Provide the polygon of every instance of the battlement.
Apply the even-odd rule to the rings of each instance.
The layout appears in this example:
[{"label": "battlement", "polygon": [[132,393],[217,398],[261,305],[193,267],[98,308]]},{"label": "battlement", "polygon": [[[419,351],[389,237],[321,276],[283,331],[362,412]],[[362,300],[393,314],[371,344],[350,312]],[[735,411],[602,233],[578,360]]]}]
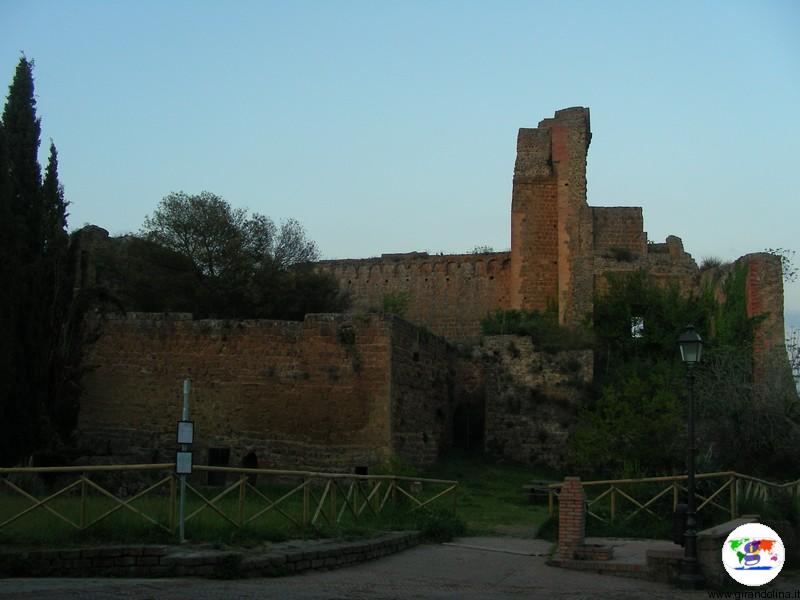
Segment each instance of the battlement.
[{"label": "battlement", "polygon": [[341,289],[350,294],[353,311],[382,311],[386,298],[403,296],[407,301],[407,308],[404,316],[413,322],[426,327],[435,333],[454,341],[475,342],[480,338],[480,321],[490,312],[499,307],[507,306],[507,286],[510,263],[510,252],[439,255],[432,255],[422,252],[383,255],[379,258],[330,260],[317,263],[318,268],[331,274],[339,281]]}]

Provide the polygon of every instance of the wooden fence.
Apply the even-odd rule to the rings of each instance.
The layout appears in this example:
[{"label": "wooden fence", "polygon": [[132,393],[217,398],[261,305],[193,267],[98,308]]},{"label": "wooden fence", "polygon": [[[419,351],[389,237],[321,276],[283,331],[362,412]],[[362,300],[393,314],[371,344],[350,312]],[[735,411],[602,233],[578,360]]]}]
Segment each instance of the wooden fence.
[{"label": "wooden fence", "polygon": [[[214,472],[235,477],[235,481],[220,488],[205,488],[187,483],[187,494],[200,501],[199,505],[186,515],[185,522],[190,523],[206,510],[236,529],[247,526],[269,515],[278,515],[289,524],[300,528],[339,524],[345,519],[358,521],[366,516],[377,517],[389,509],[412,512],[446,504],[455,512],[458,481],[383,475],[363,475],[194,465],[194,472]],[[0,531],[37,510],[45,511],[76,530],[84,530],[94,526],[120,511],[128,511],[154,526],[171,533],[176,532],[179,479],[174,473],[174,463],[157,464],[84,466],[0,469],[1,484],[14,495],[27,499],[29,505],[8,515],[0,523]],[[92,478],[128,472],[153,473],[155,481],[128,497],[112,492]],[[39,498],[10,477],[16,474],[16,479],[24,479],[23,475],[40,475],[76,478]],[[163,497],[156,502],[168,515],[166,521],[133,504],[138,500],[159,494]],[[72,497],[78,503],[77,518],[54,506],[57,500]],[[114,505],[91,515],[92,503],[88,501],[90,495],[107,499]],[[263,482],[264,478],[281,482],[280,491],[265,491],[266,486],[257,486],[253,483],[256,477]],[[230,510],[231,498],[235,498],[234,509]],[[4,497],[9,497],[8,492],[0,497],[0,508]],[[225,511],[221,506],[223,499],[228,505]]]},{"label": "wooden fence", "polygon": [[[587,498],[587,515],[603,522],[615,521],[622,512],[626,513],[623,519],[629,519],[642,512],[655,517],[660,517],[653,509],[656,503],[671,494],[672,511],[676,511],[679,501],[686,498],[687,490],[685,486],[687,475],[631,479],[602,480],[582,482]],[[699,474],[695,476],[698,483],[695,490],[696,508],[698,513],[704,509],[714,507],[728,513],[731,519],[738,517],[740,501],[753,498],[766,502],[777,490],[785,490],[800,498],[800,479],[791,482],[780,484],[731,471],[722,472]],[[553,483],[548,486],[548,513],[553,514],[561,483]],[[641,498],[642,488],[646,488],[645,497]],[[700,491],[701,482],[706,483]],[[641,499],[636,497],[637,492]]]}]

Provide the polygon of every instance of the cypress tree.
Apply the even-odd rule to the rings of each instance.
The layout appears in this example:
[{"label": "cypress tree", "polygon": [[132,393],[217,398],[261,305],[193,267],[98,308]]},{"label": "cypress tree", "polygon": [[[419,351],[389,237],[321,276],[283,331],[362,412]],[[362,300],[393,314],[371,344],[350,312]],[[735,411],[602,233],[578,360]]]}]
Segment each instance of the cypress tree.
[{"label": "cypress tree", "polygon": [[23,248],[26,255],[22,257],[26,262],[34,260],[41,251],[42,230],[41,170],[38,160],[41,127],[40,120],[36,115],[36,102],[34,94],[33,63],[24,56],[19,61],[9,92],[2,118],[6,136],[13,184],[12,201],[12,211],[21,218],[19,224],[25,229],[19,233],[24,241]]},{"label": "cypress tree", "polygon": [[15,290],[19,284],[18,277],[19,261],[16,215],[13,209],[10,163],[4,128],[0,122],[0,331],[4,333],[0,337],[0,465],[6,465],[17,441],[14,425],[17,411],[14,405],[16,378],[15,374],[16,364],[14,346],[17,340],[17,314],[18,304],[15,300]]},{"label": "cypress tree", "polygon": [[76,425],[77,403],[76,390],[69,378],[74,370],[73,362],[80,359],[80,355],[72,356],[79,347],[67,339],[69,312],[72,294],[71,275],[68,253],[69,238],[66,229],[68,204],[65,200],[63,187],[58,178],[58,155],[55,145],[51,140],[50,152],[42,187],[43,213],[43,267],[46,273],[46,280],[52,283],[47,290],[47,337],[43,342],[48,348],[49,385],[45,398],[45,403],[50,425],[64,439]]},{"label": "cypress tree", "polygon": [[49,158],[42,187],[43,231],[43,252],[45,257],[54,261],[59,269],[58,274],[60,279],[64,274],[62,270],[69,239],[66,229],[67,223],[67,214],[66,209],[68,204],[65,200],[63,187],[58,179],[58,156],[55,144],[51,141]]},{"label": "cypress tree", "polygon": [[47,186],[43,185],[38,157],[41,127],[36,111],[33,80],[33,63],[24,56],[19,61],[3,112],[2,124],[4,143],[0,152],[0,189],[0,215],[4,221],[0,228],[0,245],[3,255],[2,285],[4,289],[0,295],[5,322],[6,339],[0,346],[0,372],[5,380],[0,386],[0,464],[14,464],[46,442],[50,443],[48,411],[52,404],[60,325],[64,312],[61,291],[64,279],[66,247],[66,206],[57,171],[58,159],[53,146],[47,174]]}]

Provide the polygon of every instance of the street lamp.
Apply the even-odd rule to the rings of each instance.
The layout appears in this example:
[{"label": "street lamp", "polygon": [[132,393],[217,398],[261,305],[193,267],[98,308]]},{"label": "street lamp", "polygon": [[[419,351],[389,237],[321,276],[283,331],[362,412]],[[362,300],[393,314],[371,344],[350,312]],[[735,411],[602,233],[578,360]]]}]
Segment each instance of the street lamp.
[{"label": "street lamp", "polygon": [[680,582],[687,587],[700,587],[703,582],[697,559],[697,523],[695,509],[695,456],[694,407],[694,365],[701,360],[703,342],[701,337],[690,324],[683,333],[679,336],[678,341],[682,361],[686,364],[689,393],[688,432],[688,460],[687,491],[688,497],[686,517],[686,530],[684,536],[685,541],[684,548],[685,552],[681,570]]}]

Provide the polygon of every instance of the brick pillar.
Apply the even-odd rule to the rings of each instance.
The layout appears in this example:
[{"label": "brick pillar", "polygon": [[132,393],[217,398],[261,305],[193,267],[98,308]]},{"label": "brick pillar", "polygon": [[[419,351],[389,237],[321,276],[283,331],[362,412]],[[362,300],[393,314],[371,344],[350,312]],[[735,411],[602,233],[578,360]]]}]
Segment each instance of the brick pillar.
[{"label": "brick pillar", "polygon": [[583,488],[579,477],[566,477],[560,491],[559,498],[559,535],[558,558],[571,559],[576,549],[584,544],[585,534],[585,497]]}]

